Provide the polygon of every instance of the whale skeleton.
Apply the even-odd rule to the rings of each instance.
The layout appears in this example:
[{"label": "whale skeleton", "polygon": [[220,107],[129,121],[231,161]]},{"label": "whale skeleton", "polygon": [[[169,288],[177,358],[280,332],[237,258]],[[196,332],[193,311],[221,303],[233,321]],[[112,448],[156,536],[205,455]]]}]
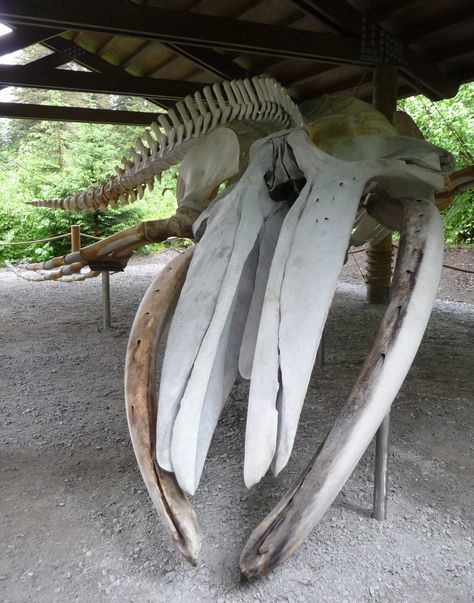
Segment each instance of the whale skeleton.
[{"label": "whale skeleton", "polygon": [[[244,481],[251,488],[270,470],[277,476],[290,457],[304,400],[339,274],[350,246],[381,239],[391,230],[400,231],[400,245],[389,299],[379,328],[363,366],[332,428],[297,482],[249,537],[240,560],[240,569],[248,578],[261,576],[292,554],[329,508],[351,474],[391,406],[416,355],[431,312],[441,272],[443,235],[435,193],[449,194],[453,160],[447,152],[416,137],[402,135],[376,110],[356,99],[325,99],[312,105],[304,118],[281,86],[258,78],[238,84],[228,83],[205,93],[207,106],[200,96],[179,106],[169,120],[161,119],[166,137],[154,126],[155,139],[148,136],[149,149],[138,143],[120,171],[93,190],[49,205],[66,208],[134,200],[148,180],[165,165],[182,160],[178,181],[176,214],[168,219],[142,223],[79,251],[44,263],[23,266],[33,272],[47,271],[45,278],[63,278],[87,265],[98,271],[97,262],[124,265],[135,247],[171,236],[191,236],[197,243],[169,263],[151,284],[137,312],[128,343],[125,374],[126,409],[131,437],[140,470],[155,508],[183,557],[196,565],[203,536],[188,497],[196,492],[219,415],[238,375],[250,381],[245,440]],[[157,349],[168,324],[169,328],[162,366],[159,395],[156,390]],[[186,125],[185,105],[193,123]],[[222,182],[228,186],[217,195]]]},{"label": "whale skeleton", "polygon": [[[360,375],[329,435],[295,487],[253,533],[240,558],[242,571],[249,577],[261,576],[294,551],[326,511],[347,480],[390,407],[412,363],[429,318],[441,272],[443,237],[439,214],[433,202],[433,192],[444,184],[440,159],[447,156],[422,143],[402,140],[385,142],[381,157],[349,161],[338,159],[318,149],[302,129],[272,135],[255,145],[248,168],[236,185],[215,200],[194,225],[198,245],[173,261],[151,286],[139,310],[131,334],[127,356],[126,393],[130,428],[141,471],[156,507],[181,549],[187,542],[185,558],[196,560],[201,538],[190,507],[169,519],[173,506],[164,487],[159,485],[160,472],[178,488],[179,499],[196,491],[217,419],[239,371],[250,380],[245,449],[244,478],[248,488],[260,480],[271,466],[276,475],[288,461],[315,358],[361,198],[369,191],[365,210],[384,227],[401,231],[401,242],[390,299],[379,330]],[[145,387],[155,389],[154,357],[150,361],[147,349],[156,347],[160,334],[147,317],[153,315],[146,300],[160,294],[159,317],[163,317],[176,304],[171,321],[162,370],[155,434],[155,405]],[[135,414],[140,399],[148,410],[147,465],[142,462],[144,429],[137,429]],[[166,300],[165,287],[183,275],[187,262],[189,267],[177,301],[175,289]],[[143,358],[148,358],[146,376],[137,377],[137,367],[143,367]]]}]

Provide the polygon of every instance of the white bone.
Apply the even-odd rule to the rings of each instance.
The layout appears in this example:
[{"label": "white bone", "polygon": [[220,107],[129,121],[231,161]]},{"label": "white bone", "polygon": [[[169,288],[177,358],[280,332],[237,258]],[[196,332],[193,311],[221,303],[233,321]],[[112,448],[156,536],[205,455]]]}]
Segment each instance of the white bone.
[{"label": "white bone", "polygon": [[223,86],[227,96],[230,105],[232,109],[231,113],[229,116],[229,121],[233,121],[237,116],[240,110],[240,105],[239,105],[235,96],[232,90],[232,88],[229,82],[223,82]]},{"label": "white bone", "polygon": [[158,149],[158,144],[157,140],[153,138],[149,129],[146,129],[144,135],[146,139],[148,146],[150,150],[151,154],[153,154],[157,153]]},{"label": "white bone", "polygon": [[237,102],[240,108],[239,112],[236,117],[236,119],[243,119],[246,112],[246,105],[239,86],[238,86],[238,81],[234,80],[229,83],[231,88],[237,100]]},{"label": "white bone", "polygon": [[167,140],[166,136],[162,131],[156,122],[152,122],[150,126],[157,140],[159,145],[159,149],[160,153],[164,151],[164,150],[167,145]]},{"label": "white bone", "polygon": [[135,145],[137,150],[140,155],[142,161],[147,161],[145,160],[149,157],[150,151],[144,144],[141,138],[137,138]]}]

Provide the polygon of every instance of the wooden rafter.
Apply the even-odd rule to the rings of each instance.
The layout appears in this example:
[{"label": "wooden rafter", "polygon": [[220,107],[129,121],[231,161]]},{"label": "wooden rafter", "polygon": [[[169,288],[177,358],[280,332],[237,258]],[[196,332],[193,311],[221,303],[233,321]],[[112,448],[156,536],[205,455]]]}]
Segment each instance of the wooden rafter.
[{"label": "wooden rafter", "polygon": [[[294,4],[309,15],[323,20],[337,31],[356,36],[364,42],[365,38],[369,39],[369,35],[375,35],[379,38],[385,37],[384,42],[386,49],[391,39],[394,47],[398,46],[398,41],[394,39],[392,35],[379,25],[375,23],[371,23],[369,19],[344,0],[292,0]],[[422,92],[426,93],[431,99],[438,99],[452,96],[457,93],[458,86],[451,78],[432,63],[419,54],[410,49],[407,45],[400,44],[400,69],[413,81],[415,86]],[[395,57],[392,63],[397,64]]]},{"label": "wooden rafter", "polygon": [[318,61],[338,63],[365,63],[360,54],[360,42],[347,38],[343,40],[337,35],[300,30],[200,14],[150,7],[117,6],[111,12],[110,5],[90,0],[84,0],[79,4],[70,0],[53,0],[37,5],[25,0],[3,0],[0,6],[0,19],[10,23],[50,26],[81,30],[108,32],[115,35],[132,36],[158,40],[163,42],[185,44],[192,46],[220,48],[283,57],[292,57]]},{"label": "wooden rafter", "polygon": [[68,107],[2,102],[0,105],[0,117],[57,121],[118,124],[127,125],[149,125],[155,117],[154,113],[119,110],[111,110],[73,107]]},{"label": "wooden rafter", "polygon": [[[99,73],[103,73],[112,76],[118,75],[120,77],[128,75],[132,76],[121,68],[109,62],[97,55],[90,52],[78,45],[61,37],[56,37],[44,41],[43,45],[58,53],[69,56],[69,60],[73,60],[85,67]],[[161,101],[149,95],[146,100],[161,107],[169,107],[170,103],[162,99]]]},{"label": "wooden rafter", "polygon": [[0,56],[2,56],[17,51],[56,35],[59,33],[56,29],[50,29],[42,27],[37,27],[25,26],[18,30],[14,30],[4,35],[0,39]]},{"label": "wooden rafter", "polygon": [[[246,70],[229,58],[210,48],[202,48],[176,44],[163,44],[184,58],[192,62],[200,68],[205,70],[223,79],[237,79],[246,77]],[[131,3],[134,3],[143,6],[147,6],[147,0],[127,0]],[[199,5],[199,0],[193,0],[188,6],[187,10],[192,9],[194,6]],[[138,50],[141,52],[150,46],[153,42],[148,41]],[[131,62],[135,56],[133,52],[134,56],[127,57],[126,62]]]},{"label": "wooden rafter", "polygon": [[150,78],[132,77],[127,75],[115,76],[96,73],[89,73],[65,70],[33,68],[29,65],[23,66],[10,66],[0,65],[0,84],[27,87],[111,94],[138,96],[146,97],[151,95],[155,97],[175,101],[193,93],[201,86],[193,82],[188,82]]},{"label": "wooden rafter", "polygon": [[174,44],[170,43],[165,45],[180,55],[186,58],[203,69],[223,79],[237,79],[246,77],[247,73],[245,69],[229,58],[209,48],[188,46],[181,44]]}]

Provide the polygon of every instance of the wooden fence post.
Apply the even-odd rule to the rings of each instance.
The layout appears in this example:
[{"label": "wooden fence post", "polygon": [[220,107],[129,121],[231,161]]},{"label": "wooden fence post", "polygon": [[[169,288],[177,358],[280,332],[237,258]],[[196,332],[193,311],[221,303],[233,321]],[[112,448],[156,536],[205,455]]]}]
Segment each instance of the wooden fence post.
[{"label": "wooden fence post", "polygon": [[75,252],[80,251],[81,246],[80,235],[80,226],[78,225],[71,225],[71,252]]}]

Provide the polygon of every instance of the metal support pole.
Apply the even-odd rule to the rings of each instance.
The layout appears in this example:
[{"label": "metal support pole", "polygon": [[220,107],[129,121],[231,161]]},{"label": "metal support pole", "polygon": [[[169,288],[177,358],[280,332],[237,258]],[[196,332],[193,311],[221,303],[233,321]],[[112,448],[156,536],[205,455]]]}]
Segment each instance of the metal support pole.
[{"label": "metal support pole", "polygon": [[[391,234],[379,243],[375,245],[370,245],[367,254],[367,302],[372,303],[378,303],[382,304],[386,302],[390,285],[392,269],[391,263],[392,259],[392,245]],[[382,65],[374,69],[373,86],[373,94],[372,105],[379,111],[391,122],[393,121],[393,114],[396,110],[398,69],[392,66]]]},{"label": "metal support pole", "polygon": [[102,271],[102,293],[103,315],[103,325],[105,329],[111,329],[111,318],[110,295],[110,286],[109,271]]},{"label": "metal support pole", "polygon": [[[367,302],[372,303],[383,303],[387,301],[391,278],[392,268],[392,239],[391,234],[376,245],[371,245],[367,253]],[[374,475],[374,488],[373,517],[380,522],[386,518],[388,487],[389,459],[390,415],[388,412],[376,434],[375,470]],[[374,68],[373,93],[373,106],[387,117],[388,121],[393,122],[393,114],[396,110],[398,69],[392,66],[385,65]]]},{"label": "metal support pole", "polygon": [[377,432],[376,437],[375,465],[374,480],[374,491],[373,510],[372,517],[379,521],[383,521],[386,516],[388,485],[389,461],[389,447],[390,425],[390,412],[385,417]]},{"label": "metal support pole", "polygon": [[80,236],[80,226],[78,225],[71,225],[71,252],[75,252],[79,251],[81,247]]}]

